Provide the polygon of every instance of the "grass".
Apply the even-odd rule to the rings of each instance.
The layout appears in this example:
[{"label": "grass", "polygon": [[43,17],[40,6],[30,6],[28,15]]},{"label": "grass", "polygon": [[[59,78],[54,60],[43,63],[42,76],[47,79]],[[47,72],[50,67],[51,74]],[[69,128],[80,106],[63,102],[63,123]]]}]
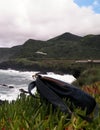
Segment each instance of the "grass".
[{"label": "grass", "polygon": [[76,86],[80,86],[92,84],[96,82],[100,81],[100,67],[90,67],[92,68],[88,68],[83,71],[79,77],[73,84],[78,85]]},{"label": "grass", "polygon": [[[90,116],[94,117],[93,118],[93,121],[90,123],[82,119],[78,116],[74,114],[73,114],[71,118],[68,117],[68,115],[63,113],[58,109],[55,111],[52,110],[52,105],[46,105],[44,102],[40,108],[40,99],[34,99],[34,98],[30,96],[25,96],[23,93],[20,98],[19,98],[15,101],[10,102],[6,102],[0,106],[0,129],[3,130],[95,130],[93,129],[98,130],[100,129],[100,109],[96,117],[93,116],[93,112]],[[96,83],[89,86],[84,86],[84,88],[90,87],[92,89],[90,90],[86,89],[82,89],[93,96],[94,96],[99,105],[100,105],[100,91],[99,91],[95,93],[93,92],[95,91],[91,91],[94,87],[94,84],[95,86],[96,90],[97,88],[100,90],[100,82],[96,82]],[[85,113],[85,111],[81,111],[80,109],[76,108],[74,109],[75,113],[81,113],[83,116]]]}]

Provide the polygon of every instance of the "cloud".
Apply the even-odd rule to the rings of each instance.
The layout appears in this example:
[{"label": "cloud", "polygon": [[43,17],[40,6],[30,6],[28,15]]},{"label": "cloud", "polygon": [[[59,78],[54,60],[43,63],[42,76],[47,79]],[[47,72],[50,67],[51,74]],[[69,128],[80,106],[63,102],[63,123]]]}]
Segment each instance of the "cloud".
[{"label": "cloud", "polygon": [[93,10],[92,6],[86,7],[79,7],[76,3],[75,5],[74,0],[22,0],[24,1],[18,0],[8,0],[10,1],[4,0],[0,0],[0,46],[13,46],[19,44],[23,44],[27,39],[31,38],[33,39],[46,40],[61,34],[65,32],[70,32],[79,35],[96,34],[100,34],[100,14],[96,14]]},{"label": "cloud", "polygon": [[98,0],[94,0],[93,5],[92,3],[92,8],[98,13],[100,13],[100,1]]},{"label": "cloud", "polygon": [[93,5],[96,6],[100,5],[100,4],[98,0],[94,0]]}]

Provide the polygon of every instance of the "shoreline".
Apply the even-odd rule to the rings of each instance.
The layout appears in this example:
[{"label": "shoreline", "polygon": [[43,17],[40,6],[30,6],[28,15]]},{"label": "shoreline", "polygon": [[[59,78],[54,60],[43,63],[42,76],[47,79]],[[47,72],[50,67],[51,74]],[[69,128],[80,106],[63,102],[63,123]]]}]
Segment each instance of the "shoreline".
[{"label": "shoreline", "polygon": [[73,65],[69,64],[68,66],[66,65],[63,66],[63,63],[58,64],[57,62],[55,66],[55,63],[52,63],[52,65],[48,65],[48,63],[46,66],[46,63],[44,67],[44,65],[40,65],[40,63],[31,65],[32,64],[26,65],[23,64],[23,65],[19,63],[18,64],[16,63],[12,63],[14,62],[10,63],[6,62],[7,63],[1,63],[0,65],[0,69],[6,70],[11,69],[20,71],[24,72],[22,71],[31,71],[29,72],[33,71],[37,71],[38,73],[38,71],[44,74],[48,72],[55,72],[53,73],[62,75],[66,73],[66,74],[70,74],[74,76],[76,78],[78,78],[80,75],[82,70],[84,70],[84,66],[83,68],[77,66],[76,68],[76,66],[74,67]]}]

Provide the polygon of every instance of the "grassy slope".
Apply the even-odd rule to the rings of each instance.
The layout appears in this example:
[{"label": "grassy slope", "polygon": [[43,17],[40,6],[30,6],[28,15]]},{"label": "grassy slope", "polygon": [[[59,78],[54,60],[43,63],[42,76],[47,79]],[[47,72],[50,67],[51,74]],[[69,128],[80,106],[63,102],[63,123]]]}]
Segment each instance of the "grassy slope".
[{"label": "grassy slope", "polygon": [[[48,106],[43,103],[41,108],[40,105],[40,101],[39,99],[35,99],[29,96],[27,98],[25,95],[21,95],[21,98],[16,101],[11,102],[10,104],[6,102],[5,104],[0,106],[0,126],[1,130],[85,130],[83,129],[90,130],[99,130],[100,128],[100,109],[98,115],[99,116],[94,117],[92,113],[91,116],[93,117],[93,121],[90,123],[81,119],[81,118],[76,115],[72,115],[71,119],[70,117],[69,119],[68,115],[60,112],[59,109],[55,112],[52,111],[52,106]],[[98,93],[91,93],[95,98],[99,105],[100,105],[100,88],[99,89]],[[81,109],[74,109],[75,112],[80,113],[84,116],[85,112],[80,110]],[[100,81],[96,83],[89,86],[91,87],[92,89],[94,85],[98,87],[96,88],[100,87]]]}]

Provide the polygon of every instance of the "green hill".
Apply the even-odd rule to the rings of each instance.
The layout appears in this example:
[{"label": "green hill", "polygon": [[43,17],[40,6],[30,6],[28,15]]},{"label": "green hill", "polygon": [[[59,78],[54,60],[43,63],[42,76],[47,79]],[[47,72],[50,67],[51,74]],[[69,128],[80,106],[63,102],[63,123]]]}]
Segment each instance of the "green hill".
[{"label": "green hill", "polygon": [[74,35],[70,33],[65,33],[61,35],[51,39],[47,41],[40,41],[31,39],[27,40],[24,44],[19,46],[15,46],[11,48],[0,48],[0,62],[10,60],[8,59],[25,58],[29,60],[47,59],[66,59],[70,60],[77,59],[100,59],[100,35],[89,35],[82,37],[75,35]]},{"label": "green hill", "polygon": [[0,48],[0,63],[6,61],[7,61],[16,54],[18,54],[21,48],[20,44],[19,46],[15,46],[11,48]]},{"label": "green hill", "polygon": [[[69,33],[66,33],[54,38],[47,41],[39,41],[33,40],[31,39],[25,42],[22,47],[20,52],[18,54],[17,52],[17,57],[26,58],[31,58],[32,60],[40,58],[55,58],[62,59],[60,58],[69,59],[99,59],[100,57],[100,35],[89,35],[84,37],[80,37]],[[39,51],[40,52],[48,53],[47,54],[46,56],[35,53]]]}]

